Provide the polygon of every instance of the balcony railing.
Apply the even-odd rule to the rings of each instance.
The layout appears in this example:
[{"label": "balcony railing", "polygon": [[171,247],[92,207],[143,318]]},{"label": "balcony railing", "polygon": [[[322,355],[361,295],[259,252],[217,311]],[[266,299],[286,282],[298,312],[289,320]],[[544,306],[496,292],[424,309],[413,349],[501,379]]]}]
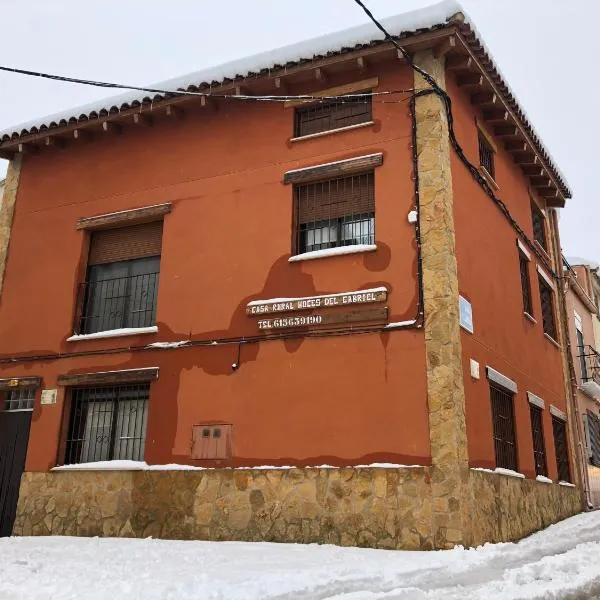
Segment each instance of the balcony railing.
[{"label": "balcony railing", "polygon": [[81,284],[79,288],[77,308],[76,333],[85,334],[124,328],[137,328],[155,325],[157,289],[159,273],[148,273],[138,275],[86,282]]},{"label": "balcony railing", "polygon": [[580,352],[579,357],[581,372],[581,388],[587,393],[594,397],[600,397],[600,353],[593,347],[588,345],[580,347]]}]

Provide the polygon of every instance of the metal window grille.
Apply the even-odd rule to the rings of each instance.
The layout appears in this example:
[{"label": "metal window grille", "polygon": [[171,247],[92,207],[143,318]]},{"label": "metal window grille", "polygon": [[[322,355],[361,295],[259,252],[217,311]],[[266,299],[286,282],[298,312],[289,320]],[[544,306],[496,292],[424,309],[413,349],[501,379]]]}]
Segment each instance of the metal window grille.
[{"label": "metal window grille", "polygon": [[79,332],[84,334],[130,327],[147,327],[155,324],[160,261],[160,256],[91,266],[88,271],[88,281],[80,285],[81,313]]},{"label": "metal window grille", "polygon": [[513,394],[504,389],[494,384],[490,384],[490,389],[492,409],[493,433],[495,449],[496,465],[498,467],[514,470],[517,470],[517,458],[514,417]]},{"label": "metal window grille", "polygon": [[588,410],[586,415],[588,450],[589,462],[596,467],[600,467],[600,419],[592,411]]},{"label": "metal window grille", "polygon": [[149,383],[132,385],[89,388],[75,388],[71,390],[71,402],[69,428],[66,443],[65,464],[70,464],[120,459],[143,460],[147,421],[147,413],[149,394]]},{"label": "metal window grille", "polygon": [[36,388],[30,387],[24,387],[22,388],[18,388],[6,391],[4,395],[3,410],[6,411],[18,411],[33,410],[35,399]]},{"label": "metal window grille", "polygon": [[312,183],[298,185],[294,187],[294,202],[295,228],[294,253],[299,254],[311,251],[351,245],[375,243],[375,221],[374,172],[366,173]]},{"label": "metal window grille", "polygon": [[545,448],[543,429],[543,415],[541,407],[530,405],[530,414],[533,443],[533,449],[536,475],[547,476],[547,466]]},{"label": "metal window grille", "polygon": [[531,202],[531,207],[533,230],[534,240],[538,242],[542,248],[547,249],[547,244],[545,224],[545,218],[541,210],[535,203]]},{"label": "metal window grille", "polygon": [[351,98],[329,101],[325,101],[307,106],[303,106],[295,108],[294,136],[299,137],[336,129],[367,122],[372,120],[372,97]]},{"label": "metal window grille", "polygon": [[[582,383],[593,381],[600,386],[600,353],[593,347],[588,345],[582,346],[578,335],[578,341],[580,344],[579,352],[579,357],[582,367]],[[585,364],[585,368],[583,368],[583,364]]]},{"label": "metal window grille", "polygon": [[570,482],[571,478],[568,451],[566,423],[562,420],[554,416],[552,418],[554,440],[558,475],[560,481]]},{"label": "metal window grille", "polygon": [[584,339],[582,331],[576,328],[576,334],[578,349],[581,377],[584,382],[588,380],[588,374],[586,356]]},{"label": "metal window grille", "polygon": [[541,308],[543,327],[545,333],[555,340],[557,337],[556,332],[555,311],[554,307],[553,290],[541,276],[538,277],[541,304]]},{"label": "metal window grille", "polygon": [[479,153],[480,165],[485,168],[488,174],[493,178],[495,178],[494,151],[492,147],[487,140],[484,135],[480,132],[478,136]]},{"label": "metal window grille", "polygon": [[533,308],[531,290],[531,285],[529,271],[529,259],[519,250],[519,256],[520,274],[522,290],[523,308],[525,313],[533,316]]}]

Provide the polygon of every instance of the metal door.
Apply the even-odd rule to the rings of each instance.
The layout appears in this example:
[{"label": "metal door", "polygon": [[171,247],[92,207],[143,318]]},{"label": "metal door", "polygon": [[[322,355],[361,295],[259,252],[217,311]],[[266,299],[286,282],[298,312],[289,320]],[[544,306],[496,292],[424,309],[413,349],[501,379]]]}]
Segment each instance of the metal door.
[{"label": "metal door", "polygon": [[2,411],[0,406],[0,537],[11,536],[12,530],[15,518],[20,485],[21,476],[24,470],[31,420],[31,410]]}]

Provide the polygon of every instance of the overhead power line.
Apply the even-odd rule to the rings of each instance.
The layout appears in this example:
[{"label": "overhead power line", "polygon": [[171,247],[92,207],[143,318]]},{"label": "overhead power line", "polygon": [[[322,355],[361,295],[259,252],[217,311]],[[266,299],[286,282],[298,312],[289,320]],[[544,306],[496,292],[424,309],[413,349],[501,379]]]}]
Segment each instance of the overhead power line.
[{"label": "overhead power line", "polygon": [[237,94],[214,94],[210,92],[198,92],[179,89],[175,90],[167,90],[159,88],[137,86],[126,84],[99,81],[65,76],[4,66],[0,66],[0,71],[57,81],[104,88],[137,91],[162,95],[167,97],[188,96],[211,98],[218,98],[240,100],[282,102],[301,100],[311,101],[328,100],[353,100],[372,97],[412,93],[414,89],[402,89],[339,95],[320,95],[316,94],[286,95],[259,95]]},{"label": "overhead power line", "polygon": [[[427,89],[416,90],[413,97],[417,98],[432,93],[437,95],[443,102],[447,118],[450,144],[460,160],[483,189],[487,195],[496,205],[513,228],[537,257],[542,259],[542,263],[547,263],[547,259],[542,255],[514,218],[505,203],[496,195],[487,181],[482,175],[477,167],[469,161],[457,139],[454,129],[454,122],[451,99],[447,92],[441,87],[431,75],[415,63],[412,57],[384,27],[367,7],[362,0],[353,0],[356,4],[360,6],[377,28],[384,34],[386,41],[390,41],[402,55],[410,67],[422,76],[431,87]],[[552,265],[551,270],[555,278],[559,278]]]}]

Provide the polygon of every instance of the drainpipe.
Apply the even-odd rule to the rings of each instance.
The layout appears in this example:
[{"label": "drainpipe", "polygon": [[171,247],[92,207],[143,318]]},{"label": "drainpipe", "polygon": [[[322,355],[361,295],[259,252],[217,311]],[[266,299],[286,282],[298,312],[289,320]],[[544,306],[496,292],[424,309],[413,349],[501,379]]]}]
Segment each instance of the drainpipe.
[{"label": "drainpipe", "polygon": [[585,510],[589,510],[591,505],[590,486],[587,467],[583,457],[586,456],[584,441],[585,437],[582,428],[582,421],[577,400],[578,387],[572,351],[569,341],[568,322],[568,315],[566,303],[566,294],[569,288],[569,278],[564,276],[560,243],[557,214],[555,209],[548,211],[552,235],[553,253],[558,286],[557,295],[560,315],[559,322],[559,328],[562,338],[562,345],[564,374],[569,383],[565,387],[567,394],[567,412],[570,434],[574,451],[575,467],[579,469],[581,485],[581,503]]}]

